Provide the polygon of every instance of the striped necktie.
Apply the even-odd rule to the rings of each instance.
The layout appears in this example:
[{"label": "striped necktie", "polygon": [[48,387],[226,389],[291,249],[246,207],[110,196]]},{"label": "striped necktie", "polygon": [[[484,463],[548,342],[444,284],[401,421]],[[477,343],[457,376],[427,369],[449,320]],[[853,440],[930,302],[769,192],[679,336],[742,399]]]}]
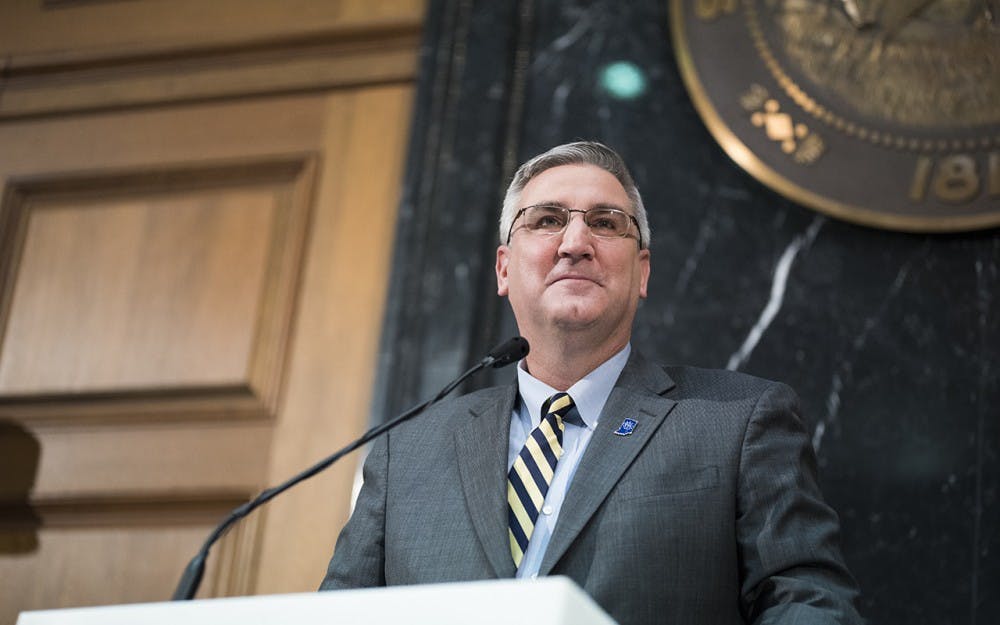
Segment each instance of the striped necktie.
[{"label": "striped necktie", "polygon": [[565,393],[557,393],[544,402],[541,410],[542,418],[539,426],[532,431],[510,470],[508,477],[508,502],[510,547],[515,566],[519,567],[534,529],[535,523],[552,480],[557,462],[563,452],[562,446],[564,427],[563,420],[575,406],[571,397]]}]

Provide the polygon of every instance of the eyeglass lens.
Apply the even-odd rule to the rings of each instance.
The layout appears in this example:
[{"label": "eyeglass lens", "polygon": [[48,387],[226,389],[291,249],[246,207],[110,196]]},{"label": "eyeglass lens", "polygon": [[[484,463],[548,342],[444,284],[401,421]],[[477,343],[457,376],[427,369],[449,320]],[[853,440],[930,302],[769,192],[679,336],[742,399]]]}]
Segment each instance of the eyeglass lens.
[{"label": "eyeglass lens", "polygon": [[605,237],[622,237],[627,235],[629,228],[629,216],[623,212],[615,209],[593,209],[586,211],[572,211],[564,207],[542,206],[529,207],[524,214],[524,225],[528,230],[543,233],[554,233],[561,232],[567,225],[570,218],[571,212],[582,212],[584,221],[595,235]]}]

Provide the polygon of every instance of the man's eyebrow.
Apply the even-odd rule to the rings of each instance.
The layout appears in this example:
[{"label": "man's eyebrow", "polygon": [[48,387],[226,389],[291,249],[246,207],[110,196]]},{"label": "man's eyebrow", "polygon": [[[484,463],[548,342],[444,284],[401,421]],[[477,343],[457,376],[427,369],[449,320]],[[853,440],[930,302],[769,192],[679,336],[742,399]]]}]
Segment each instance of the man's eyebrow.
[{"label": "man's eyebrow", "polygon": [[[613,209],[628,213],[630,212],[626,207],[612,203],[602,202],[589,206],[588,210],[599,209]],[[535,207],[546,206],[564,208],[571,208],[567,203],[560,201],[542,201],[530,205],[529,207]]]},{"label": "man's eyebrow", "polygon": [[544,206],[564,208],[568,208],[568,205],[566,203],[559,201],[540,201],[542,202],[537,202],[530,205],[524,208],[535,207],[540,207]]},{"label": "man's eyebrow", "polygon": [[598,203],[594,205],[593,204],[592,209],[613,209],[628,213],[629,212],[626,207],[620,205],[609,203]]}]

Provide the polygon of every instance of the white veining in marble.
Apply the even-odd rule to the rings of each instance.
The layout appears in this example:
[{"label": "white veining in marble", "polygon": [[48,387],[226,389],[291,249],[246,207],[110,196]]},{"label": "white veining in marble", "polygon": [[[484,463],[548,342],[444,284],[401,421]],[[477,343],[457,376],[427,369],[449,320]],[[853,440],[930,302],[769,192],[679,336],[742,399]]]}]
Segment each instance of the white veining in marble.
[{"label": "white veining in marble", "polygon": [[676,315],[676,304],[681,301],[702,258],[705,254],[709,243],[714,237],[716,233],[716,212],[710,208],[700,221],[696,237],[690,252],[687,256],[675,282],[671,298],[662,316],[663,321],[665,325],[673,325]]},{"label": "white veining in marble", "polygon": [[539,71],[544,70],[560,59],[560,55],[584,36],[590,29],[593,20],[590,11],[582,11],[580,16],[570,29],[555,39],[547,46],[539,51],[535,56],[532,66],[532,71]]},{"label": "white veining in marble", "polygon": [[992,313],[991,306],[994,296],[991,286],[997,284],[998,268],[996,260],[1000,255],[1000,241],[994,239],[989,264],[985,266],[981,258],[977,258],[975,265],[977,299],[976,304],[979,341],[979,379],[977,385],[977,394],[980,399],[977,403],[975,485],[972,537],[973,552],[972,567],[970,575],[970,589],[973,620],[975,617],[975,608],[980,600],[981,557],[987,554],[983,546],[984,482],[984,465],[989,452],[985,447],[987,443],[986,423],[988,418],[986,402],[982,398],[986,398],[991,377],[989,351],[996,348],[989,345],[989,323]]},{"label": "white veining in marble", "polygon": [[851,379],[854,361],[864,348],[873,329],[877,327],[884,316],[889,304],[900,292],[908,277],[916,257],[927,252],[926,244],[918,253],[909,259],[901,266],[888,290],[874,313],[866,317],[863,323],[861,332],[852,340],[849,356],[844,358],[840,365],[831,377],[830,388],[826,402],[826,414],[817,424],[812,437],[812,444],[815,451],[819,452],[826,429],[837,421],[841,405],[840,393],[844,387],[844,382]]},{"label": "white veining in marble", "polygon": [[811,443],[814,450],[818,450],[825,432],[826,427],[824,422],[820,421],[816,426],[813,434]]},{"label": "white veining in marble", "polygon": [[782,307],[789,274],[796,257],[803,248],[810,246],[815,239],[826,220],[823,216],[816,216],[804,232],[796,236],[788,245],[777,263],[772,276],[772,284],[769,298],[757,321],[752,327],[739,349],[732,354],[725,368],[734,371],[747,361],[763,335]]},{"label": "white veining in marble", "polygon": [[573,82],[567,79],[560,82],[553,92],[552,101],[552,114],[555,121],[560,121],[564,118],[566,111],[566,104],[573,87]]}]

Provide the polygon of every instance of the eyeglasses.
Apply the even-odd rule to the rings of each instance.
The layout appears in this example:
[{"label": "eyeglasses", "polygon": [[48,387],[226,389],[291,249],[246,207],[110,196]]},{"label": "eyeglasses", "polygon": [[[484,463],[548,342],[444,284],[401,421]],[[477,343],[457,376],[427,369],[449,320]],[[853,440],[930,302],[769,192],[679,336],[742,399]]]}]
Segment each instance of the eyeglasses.
[{"label": "eyeglasses", "polygon": [[620,238],[630,236],[630,222],[635,225],[640,250],[642,247],[642,240],[638,222],[635,217],[621,210],[612,208],[595,208],[587,210],[570,209],[562,206],[542,204],[529,206],[519,210],[512,221],[507,240],[509,244],[518,219],[523,215],[521,227],[535,234],[552,235],[563,232],[568,226],[572,213],[580,213],[593,235],[603,238]]}]

